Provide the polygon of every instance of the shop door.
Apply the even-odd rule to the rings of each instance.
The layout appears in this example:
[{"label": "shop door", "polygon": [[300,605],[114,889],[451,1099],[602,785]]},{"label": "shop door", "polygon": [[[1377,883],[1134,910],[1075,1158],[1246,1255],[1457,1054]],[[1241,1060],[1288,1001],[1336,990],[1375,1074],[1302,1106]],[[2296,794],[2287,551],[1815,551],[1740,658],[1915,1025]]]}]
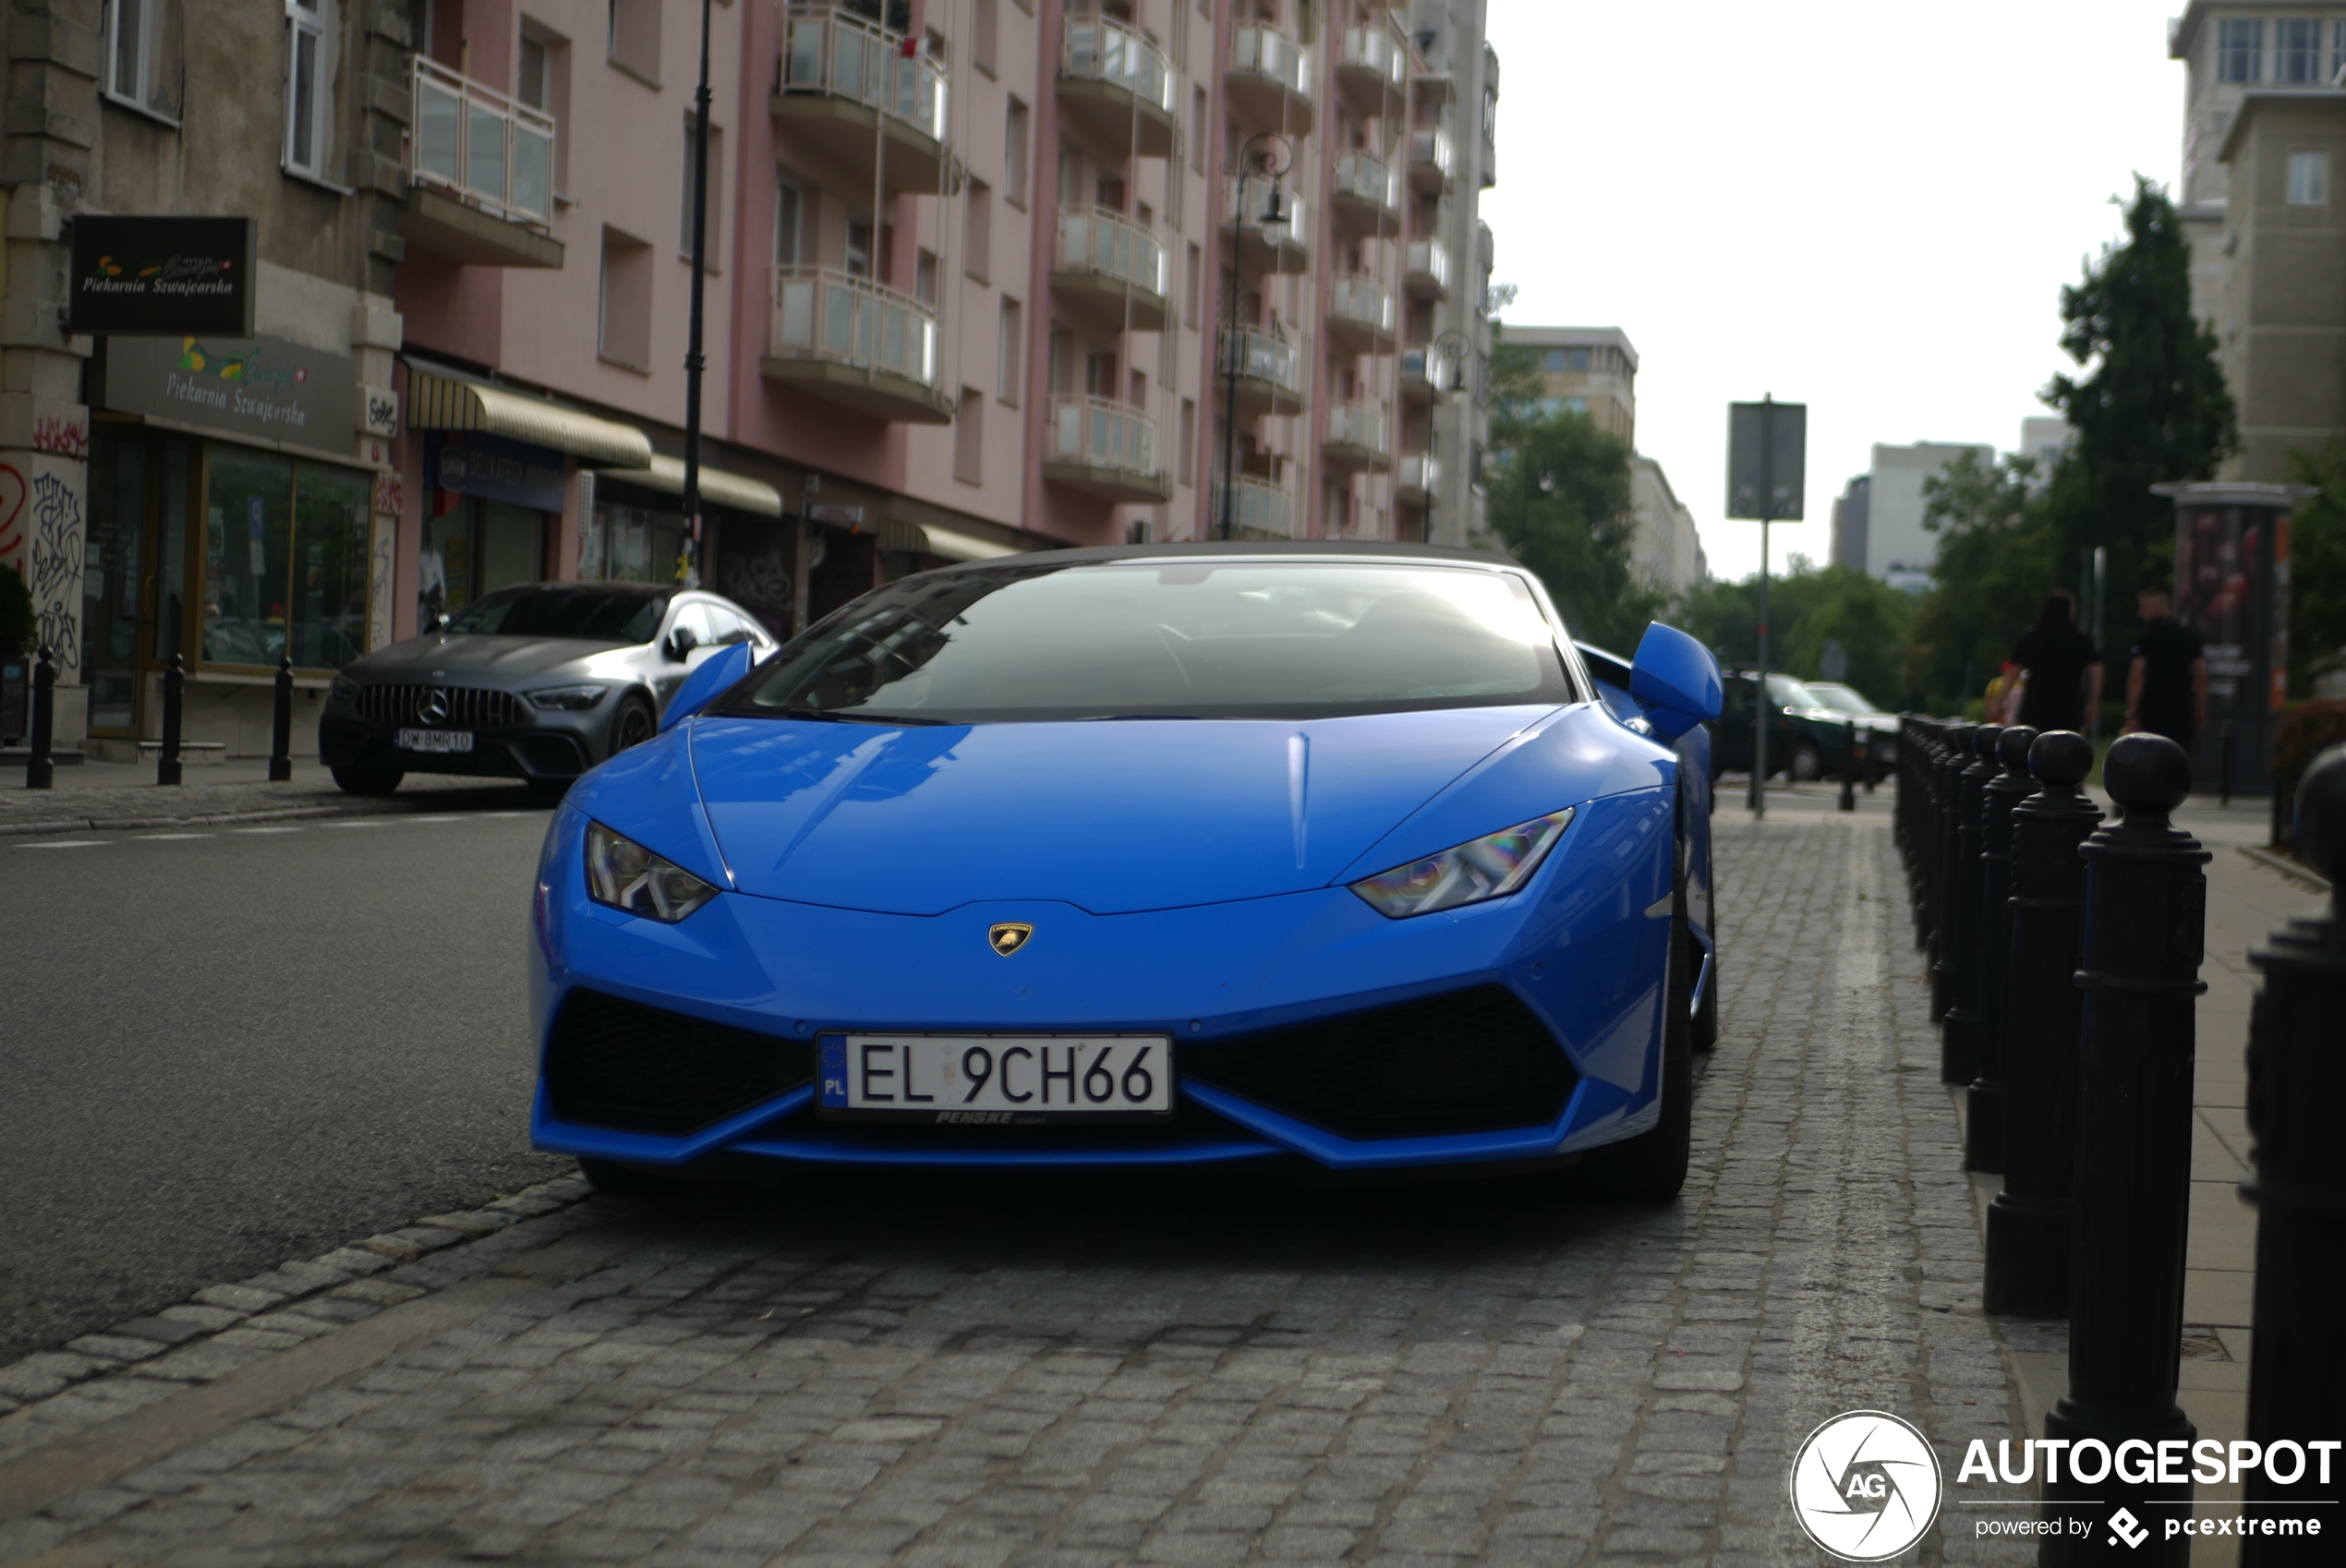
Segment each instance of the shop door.
[{"label": "shop door", "polygon": [[144,441],[99,439],[93,445],[90,472],[90,512],[87,530],[81,646],[82,675],[88,688],[90,733],[101,736],[137,736],[141,715],[142,578],[147,565],[148,475],[151,449]]}]

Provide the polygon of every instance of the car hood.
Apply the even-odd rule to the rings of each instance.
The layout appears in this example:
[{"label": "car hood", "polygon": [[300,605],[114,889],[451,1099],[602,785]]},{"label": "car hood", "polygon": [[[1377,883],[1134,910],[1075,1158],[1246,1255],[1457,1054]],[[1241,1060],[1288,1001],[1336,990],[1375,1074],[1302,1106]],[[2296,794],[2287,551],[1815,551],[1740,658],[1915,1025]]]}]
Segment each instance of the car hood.
[{"label": "car hood", "polygon": [[1133,720],[892,728],[853,723],[717,718],[691,721],[689,752],[708,822],[737,887],[746,893],[879,912],[931,915],[977,900],[1054,899],[1106,915],[1262,897],[1322,887],[1473,765],[1556,710],[1518,706],[1306,720]]},{"label": "car hood", "polygon": [[526,636],[428,633],[392,645],[345,667],[357,678],[391,681],[538,676],[624,645],[599,640]]}]

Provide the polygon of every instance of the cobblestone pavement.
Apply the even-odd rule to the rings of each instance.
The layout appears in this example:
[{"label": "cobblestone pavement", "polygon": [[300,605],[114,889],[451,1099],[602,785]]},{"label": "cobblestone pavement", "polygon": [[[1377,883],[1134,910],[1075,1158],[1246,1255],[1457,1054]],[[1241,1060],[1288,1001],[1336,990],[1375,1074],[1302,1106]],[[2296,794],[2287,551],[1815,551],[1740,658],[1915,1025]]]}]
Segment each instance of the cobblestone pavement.
[{"label": "cobblestone pavement", "polygon": [[[1599,1204],[1554,1177],[1336,1189],[1257,1178],[803,1181],[774,1194],[654,1207],[574,1197],[574,1183],[297,1266],[79,1345],[74,1385],[1,1419],[0,1562],[359,1564],[476,1559],[690,1565],[1245,1563],[1817,1562],[1785,1505],[1788,1462],[1819,1420],[1856,1407],[1901,1413],[1934,1439],[1951,1484],[1965,1441],[2014,1436],[2006,1371],[1977,1305],[1978,1242],[1884,817],[1795,814],[1758,826],[1720,818],[1725,1028],[1696,1094],[1696,1174],[1674,1206]],[[2020,1562],[2027,1548],[1974,1538],[1985,1490],[1971,1487],[1916,1561]]]}]

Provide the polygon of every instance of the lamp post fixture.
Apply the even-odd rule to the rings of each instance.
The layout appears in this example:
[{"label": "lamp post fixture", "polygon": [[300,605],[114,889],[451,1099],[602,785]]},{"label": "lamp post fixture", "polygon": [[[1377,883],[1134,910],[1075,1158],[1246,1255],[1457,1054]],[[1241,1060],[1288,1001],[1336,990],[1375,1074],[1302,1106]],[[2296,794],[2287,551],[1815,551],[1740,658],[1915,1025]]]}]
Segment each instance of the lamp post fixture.
[{"label": "lamp post fixture", "polygon": [[1225,360],[1225,454],[1220,537],[1226,540],[1233,537],[1235,501],[1236,387],[1240,363],[1237,339],[1240,259],[1247,219],[1246,190],[1249,175],[1258,168],[1271,182],[1269,199],[1259,226],[1267,228],[1287,223],[1280,206],[1277,181],[1293,163],[1293,145],[1278,133],[1263,132],[1245,141],[1236,161],[1238,184],[1233,197],[1232,236],[1227,335],[1223,349]]},{"label": "lamp post fixture", "polygon": [[1454,327],[1445,330],[1433,339],[1429,350],[1433,363],[1430,368],[1447,362],[1455,362],[1458,368],[1458,383],[1455,386],[1445,386],[1437,377],[1433,387],[1436,392],[1466,391],[1464,370],[1473,353],[1473,344],[1465,332]]},{"label": "lamp post fixture", "polygon": [[704,296],[710,111],[709,64],[711,19],[710,0],[701,0],[698,76],[695,98],[693,207],[687,352],[684,362],[687,377],[682,505],[687,525],[684,585],[696,587],[700,585],[701,548],[700,486],[704,352]]}]

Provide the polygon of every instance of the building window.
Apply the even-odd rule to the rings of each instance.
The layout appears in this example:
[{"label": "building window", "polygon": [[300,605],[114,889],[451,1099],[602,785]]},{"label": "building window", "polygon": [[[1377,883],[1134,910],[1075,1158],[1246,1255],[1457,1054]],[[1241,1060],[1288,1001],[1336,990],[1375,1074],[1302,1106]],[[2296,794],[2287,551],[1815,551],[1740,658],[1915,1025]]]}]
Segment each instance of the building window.
[{"label": "building window", "polygon": [[1029,107],[1013,96],[1009,99],[1005,125],[1005,199],[1023,210],[1028,200],[1030,175],[1030,137],[1031,118]]},{"label": "building window", "polygon": [[850,219],[843,229],[843,267],[850,276],[862,278],[873,277],[873,228],[868,221]]},{"label": "building window", "polygon": [[284,158],[287,169],[315,178],[324,178],[329,155],[332,126],[333,60],[329,45],[331,0],[286,0],[288,57],[285,73],[285,127]]},{"label": "building window", "polygon": [[805,237],[808,225],[805,196],[804,189],[786,177],[777,176],[773,259],[777,266],[796,267],[806,259]]},{"label": "building window", "polygon": [[2328,154],[2326,150],[2316,149],[2308,150],[2302,149],[2290,151],[2288,163],[2287,203],[2292,206],[2325,206],[2328,199]]},{"label": "building window", "polygon": [[970,55],[973,66],[990,77],[996,75],[996,60],[998,29],[998,0],[975,0]]},{"label": "building window", "polygon": [[1195,486],[1198,437],[1198,413],[1196,400],[1185,397],[1181,399],[1179,414],[1178,471],[1181,484]]},{"label": "building window", "polygon": [[660,0],[607,0],[607,52],[609,62],[652,86],[659,85],[660,54]]},{"label": "building window", "polygon": [[1588,372],[1591,368],[1591,351],[1587,348],[1573,348],[1566,351],[1566,368],[1572,372]]},{"label": "building window", "polygon": [[2276,81],[2287,84],[2316,84],[2325,79],[2320,69],[2320,38],[2322,24],[2319,18],[2276,18],[2277,38]]},{"label": "building window", "polygon": [[1564,373],[1566,361],[1565,351],[1560,348],[1551,348],[1544,351],[1542,365],[1542,371],[1546,373]]},{"label": "building window", "polygon": [[925,247],[918,247],[916,251],[914,281],[914,296],[920,303],[935,308],[937,302],[938,287],[938,259],[936,253]]},{"label": "building window", "polygon": [[567,189],[569,72],[570,48],[565,42],[526,27],[520,37],[520,53],[517,66],[515,96],[519,103],[547,115],[554,126],[554,165],[550,173],[557,190]]},{"label": "building window", "polygon": [[1020,403],[1022,380],[1022,309],[1019,301],[1006,297],[1001,300],[998,350],[998,398],[1005,404],[1014,406]]},{"label": "building window", "polygon": [[967,274],[973,280],[984,283],[990,279],[992,190],[985,182],[972,178],[968,183],[967,199],[966,234],[968,252],[965,263]]},{"label": "building window", "polygon": [[2328,60],[2328,79],[2335,79],[2341,70],[2346,70],[2346,18],[2341,18],[2332,23],[2332,43]]},{"label": "building window", "polygon": [[1209,139],[1209,96],[1204,86],[1193,87],[1191,120],[1189,130],[1191,141],[1191,165],[1192,172],[1203,175],[1205,169],[1205,158]]},{"label": "building window", "polygon": [[984,401],[979,389],[964,386],[961,390],[955,427],[954,457],[954,476],[957,481],[975,485],[983,484]]},{"label": "building window", "polygon": [[1202,248],[1197,243],[1190,243],[1187,248],[1187,260],[1185,313],[1188,325],[1194,330],[1203,325],[1203,290],[1204,265]]},{"label": "building window", "polygon": [[599,353],[605,359],[636,370],[648,370],[651,335],[652,246],[608,227],[602,236],[599,294]]},{"label": "building window", "polygon": [[[710,127],[708,134],[707,188],[720,198],[710,212],[705,241],[705,266],[709,272],[719,271],[718,258],[721,255],[720,223],[723,185],[723,127]],[[683,127],[683,170],[680,196],[680,254],[689,259],[693,247],[695,215],[695,179],[696,115],[687,111]]]},{"label": "building window", "polygon": [[2261,58],[2263,44],[2263,18],[2219,18],[2218,56],[2218,78],[2224,82],[2251,83],[2261,80]]},{"label": "building window", "polygon": [[176,123],[182,105],[182,66],[179,0],[114,0],[106,14],[109,29],[106,91],[113,99]]}]

